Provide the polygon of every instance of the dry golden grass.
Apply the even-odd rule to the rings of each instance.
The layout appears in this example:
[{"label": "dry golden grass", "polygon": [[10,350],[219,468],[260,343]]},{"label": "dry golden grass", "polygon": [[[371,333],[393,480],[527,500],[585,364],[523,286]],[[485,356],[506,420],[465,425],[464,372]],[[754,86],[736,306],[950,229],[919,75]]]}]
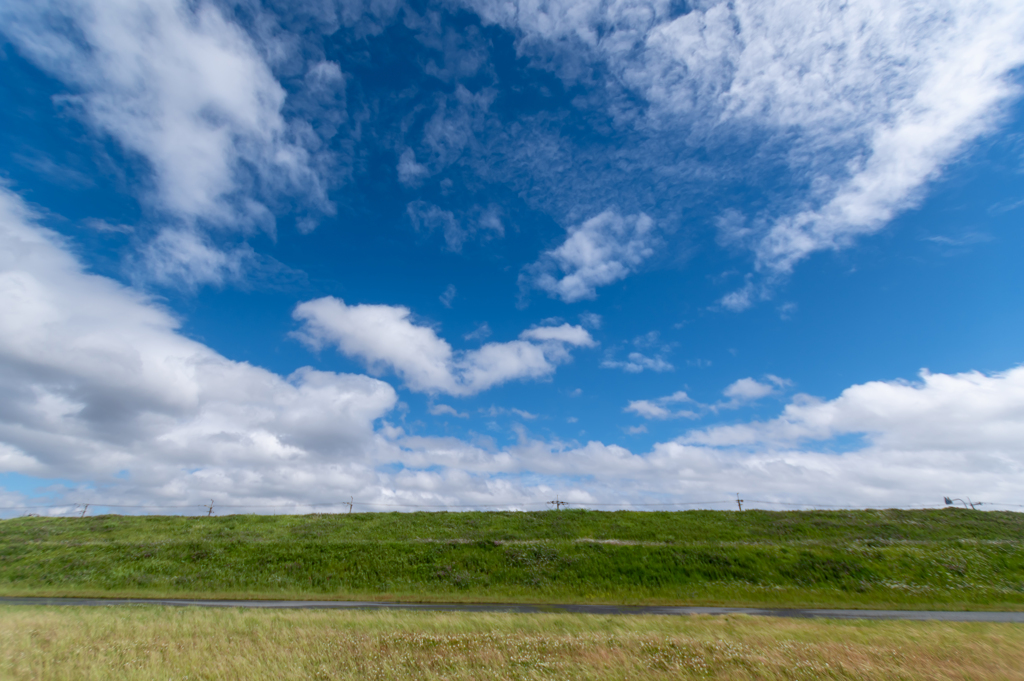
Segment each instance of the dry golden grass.
[{"label": "dry golden grass", "polygon": [[744,617],[588,616],[560,614],[527,615],[448,613],[216,610],[149,607],[53,608],[0,606],[0,678],[11,679],[565,679],[1024,679],[1024,625],[971,623],[814,621]]}]

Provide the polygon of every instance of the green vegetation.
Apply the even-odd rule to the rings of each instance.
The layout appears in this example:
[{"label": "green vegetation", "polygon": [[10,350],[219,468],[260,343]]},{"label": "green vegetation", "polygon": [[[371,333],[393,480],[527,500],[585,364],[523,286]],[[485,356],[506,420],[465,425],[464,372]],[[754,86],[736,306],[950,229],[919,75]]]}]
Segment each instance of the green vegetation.
[{"label": "green vegetation", "polygon": [[0,607],[0,679],[139,679],[283,679],[470,679],[482,681],[521,679],[784,679],[788,680],[847,679],[1019,679],[1024,665],[1024,626],[1004,624],[912,622],[816,621],[740,617],[627,617],[425,613],[204,610],[192,608],[72,608]]},{"label": "green vegetation", "polygon": [[24,518],[0,521],[0,593],[7,595],[55,595],[355,599],[428,601],[603,602],[665,604],[715,604],[808,607],[881,607],[967,609],[1024,609],[1024,514],[954,510],[917,511],[741,512],[694,511],[665,513],[573,511],[525,513],[466,513],[358,514],[296,516]]}]

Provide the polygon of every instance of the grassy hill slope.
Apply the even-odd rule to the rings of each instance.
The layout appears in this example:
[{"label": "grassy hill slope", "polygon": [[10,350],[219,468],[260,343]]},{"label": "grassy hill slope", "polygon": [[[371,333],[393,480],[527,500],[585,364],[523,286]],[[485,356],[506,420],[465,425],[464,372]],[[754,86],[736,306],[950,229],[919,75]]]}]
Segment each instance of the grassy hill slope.
[{"label": "grassy hill slope", "polygon": [[411,513],[286,516],[27,518],[0,521],[0,594],[284,598],[389,599],[427,601],[606,602],[782,606],[1024,609],[1024,514],[945,509],[932,511],[739,512],[701,511],[651,513],[568,510],[530,513]]}]

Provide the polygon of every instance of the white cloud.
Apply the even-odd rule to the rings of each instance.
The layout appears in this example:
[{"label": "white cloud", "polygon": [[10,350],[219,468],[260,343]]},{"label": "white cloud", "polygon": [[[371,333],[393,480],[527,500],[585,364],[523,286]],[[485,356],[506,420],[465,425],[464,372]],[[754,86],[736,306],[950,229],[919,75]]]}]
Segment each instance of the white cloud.
[{"label": "white cloud", "polygon": [[732,426],[720,426],[689,433],[684,442],[722,446],[747,445],[754,443],[794,443],[806,440],[825,440],[846,434],[864,434],[873,445],[889,449],[979,451],[1012,451],[1019,449],[1021,440],[1014,440],[1024,434],[1024,368],[1017,368],[1000,374],[987,375],[976,372],[950,375],[921,372],[921,382],[872,382],[850,387],[834,400],[824,401],[805,395],[797,395],[776,420]]},{"label": "white cloud", "polygon": [[663,358],[662,354],[669,353],[676,343],[662,343],[659,331],[654,330],[633,339],[632,344],[637,348],[647,350],[653,347],[656,351],[653,357],[637,351],[628,353],[626,361],[619,361],[615,359],[615,348],[610,348],[601,364],[601,368],[619,368],[629,373],[640,373],[646,370],[661,372],[674,370],[674,366]]},{"label": "white cloud", "polygon": [[553,297],[559,297],[565,302],[596,298],[596,288],[623,279],[654,254],[654,246],[659,242],[652,219],[643,213],[624,217],[612,210],[608,210],[576,226],[569,228],[566,240],[557,248],[544,252],[536,262],[526,267],[520,277],[520,285],[524,288],[535,287],[546,291]]},{"label": "white cloud", "polygon": [[[582,502],[623,503],[728,499],[738,490],[748,497],[799,503],[899,506],[939,503],[946,494],[1013,503],[1024,480],[1024,367],[993,374],[922,374],[920,382],[872,382],[850,387],[834,400],[795,397],[775,420],[692,430],[641,455],[614,444],[545,442],[532,439],[521,426],[517,444],[499,449],[484,437],[477,446],[454,438],[416,438],[385,422],[375,434],[373,424],[397,404],[393,388],[369,377],[301,369],[286,377],[225,357],[177,332],[177,321],[148,298],[111,280],[84,272],[59,236],[35,226],[22,201],[4,189],[0,193],[0,298],[0,463],[6,471],[73,481],[62,497],[70,503],[181,503],[292,504],[291,511],[357,494],[357,501],[378,503],[473,504],[511,508],[543,507],[555,492]],[[359,310],[351,314],[373,313],[357,322],[385,319],[389,310],[415,330],[402,309]],[[833,438],[861,434],[864,440],[850,451],[832,452]],[[401,338],[429,350],[444,343],[430,332]],[[646,403],[662,409],[692,401],[684,392]],[[22,503],[20,495],[3,493],[5,503]],[[400,473],[387,472],[388,463],[403,463]]]},{"label": "white cloud", "polygon": [[492,234],[498,237],[504,237],[505,233],[505,229],[502,219],[502,212],[500,207],[495,204],[491,204],[486,207],[478,207],[474,210],[475,218],[474,222],[476,230],[482,231],[486,234]]},{"label": "white cloud", "polygon": [[676,418],[684,418],[693,419],[700,418],[700,414],[691,410],[672,411],[668,406],[679,403],[696,403],[683,391],[677,391],[671,395],[653,400],[638,400],[632,401],[624,408],[624,412],[632,412],[647,419],[657,419],[662,420]]},{"label": "white cloud", "polygon": [[195,229],[184,228],[180,229],[165,229],[141,248],[141,262],[137,262],[134,273],[139,281],[152,281],[163,285],[178,286],[191,290],[207,284],[218,286],[228,282],[241,282],[256,259],[255,252],[247,245],[242,245],[230,250],[217,248],[205,234]]},{"label": "white cloud", "polygon": [[429,157],[428,163],[429,167],[438,171],[457,161],[462,155],[465,149],[476,142],[476,133],[483,129],[486,115],[497,93],[492,88],[485,88],[476,93],[472,93],[464,86],[459,83],[451,95],[437,95],[437,106],[434,114],[424,127],[423,134],[423,147]]},{"label": "white cloud", "polygon": [[721,409],[735,409],[770,395],[778,394],[779,390],[792,385],[791,381],[769,374],[764,377],[767,382],[760,382],[750,377],[740,379],[726,387],[722,394],[730,400],[716,403],[707,407],[713,411],[717,411]]},{"label": "white cloud", "polygon": [[609,358],[602,361],[601,368],[620,368],[629,373],[640,373],[646,369],[657,372],[672,371],[675,367],[658,355],[654,357],[650,357],[638,352],[633,352],[628,354],[626,361],[619,361]]},{"label": "white cloud", "polygon": [[722,297],[719,302],[724,308],[732,312],[740,312],[750,308],[754,303],[756,293],[753,282],[747,281],[743,287]]},{"label": "white cloud", "polygon": [[504,230],[497,207],[491,206],[484,208],[477,207],[465,214],[456,215],[453,211],[443,209],[426,201],[416,200],[408,204],[406,212],[413,226],[417,231],[429,234],[439,229],[445,240],[446,248],[453,252],[461,252],[463,246],[474,233],[484,240],[494,237],[504,237]]},{"label": "white cloud", "polygon": [[19,197],[0,187],[0,353],[0,454],[5,470],[43,477],[88,481],[93,485],[91,502],[116,503],[119,497],[187,504],[211,495],[219,499],[295,497],[306,484],[310,493],[359,488],[368,463],[386,444],[373,430],[374,421],[392,410],[398,398],[389,384],[364,376],[299,369],[286,378],[246,363],[233,361],[178,333],[178,321],[150,299],[107,278],[86,273],[57,234],[39,228]]},{"label": "white cloud", "polygon": [[542,346],[519,340],[502,343],[488,343],[475,350],[460,355],[452,365],[452,374],[454,381],[454,394],[468,395],[476,393],[511,380],[544,378],[553,374],[558,363],[571,359],[562,344],[552,343]]},{"label": "white cloud", "polygon": [[89,229],[104,233],[132,234],[135,230],[133,226],[121,224],[112,224],[100,219],[91,218],[87,218],[80,223]]},{"label": "white cloud", "polygon": [[540,415],[516,408],[512,408],[498,407],[493,405],[488,408],[479,410],[480,414],[493,418],[504,415],[518,416],[520,418],[530,421],[538,419]]},{"label": "white cloud", "polygon": [[[884,102],[878,92],[870,92],[872,108],[878,107],[868,121],[858,121],[866,141],[866,153],[851,162],[849,175],[833,182],[821,206],[778,220],[756,245],[759,262],[775,271],[789,271],[795,262],[816,250],[843,248],[856,236],[878,231],[900,211],[915,204],[921,188],[970,141],[992,129],[1003,105],[1019,93],[1008,75],[1024,61],[1024,11],[1018,3],[1002,3],[954,3],[926,8],[926,18],[904,8],[876,18],[863,11],[851,19],[873,19],[873,31],[888,33],[894,39],[892,55],[911,60],[913,65],[902,74],[901,91],[893,101]],[[916,38],[912,52],[900,48],[900,41]],[[923,19],[929,22],[924,36],[914,24]],[[869,80],[862,83],[873,90]]]},{"label": "white cloud", "polygon": [[[643,456],[617,446],[592,441],[583,446],[522,439],[517,445],[490,454],[450,441],[436,442],[426,437],[404,442],[411,452],[406,465],[430,463],[501,475],[504,482],[514,481],[516,473],[547,477],[556,486],[561,475],[573,476],[585,469],[591,477],[585,491],[603,503],[648,501],[652,499],[728,501],[737,490],[749,498],[792,503],[859,506],[905,507],[941,504],[944,494],[966,495],[989,502],[1017,503],[1016,492],[1024,482],[1024,367],[996,374],[923,374],[920,383],[874,382],[852,386],[830,402],[799,396],[774,420],[688,431],[676,441],[657,444]],[[863,433],[865,442],[835,452],[831,438]],[[534,498],[524,489],[524,501]]]},{"label": "white cloud", "polygon": [[457,389],[451,371],[453,355],[450,345],[436,335],[432,328],[415,325],[409,318],[412,312],[406,307],[381,305],[348,305],[332,296],[302,303],[294,310],[294,317],[304,323],[299,335],[304,342],[320,348],[326,341],[337,344],[339,351],[346,355],[360,358],[368,364],[371,371],[380,372],[391,366],[413,390],[451,392]]},{"label": "white cloud", "polygon": [[429,169],[416,161],[415,151],[407,148],[401,155],[397,167],[398,176],[401,183],[408,186],[418,186],[424,179],[430,175]]},{"label": "white cloud", "polygon": [[627,412],[632,412],[649,419],[665,419],[674,416],[669,410],[653,402],[646,400],[636,400],[630,402],[623,410]]},{"label": "white cloud", "polygon": [[736,400],[747,401],[757,400],[774,392],[774,387],[768,384],[759,382],[749,377],[736,381],[728,386],[723,392],[725,396]]},{"label": "white cloud", "polygon": [[451,308],[452,302],[456,296],[457,290],[453,284],[449,284],[439,298],[442,304],[447,308]]},{"label": "white cloud", "polygon": [[438,416],[448,415],[460,418],[469,418],[469,414],[457,411],[454,407],[446,404],[435,404],[428,407],[428,412],[433,415]]},{"label": "white cloud", "polygon": [[[589,190],[634,217],[603,213],[606,220],[627,222],[625,229],[572,227],[566,241],[523,272],[522,283],[568,301],[594,297],[598,287],[620,280],[650,259],[653,231],[642,235],[629,222],[664,204],[656,219],[676,221],[695,191],[744,175],[732,159],[719,161],[716,151],[738,139],[752,145],[752,173],[782,176],[780,198],[757,215],[730,214],[730,240],[755,252],[759,268],[772,279],[815,251],[847,247],[859,235],[872,233],[919,199],[926,185],[977,138],[997,126],[1001,114],[1019,93],[1012,76],[1024,60],[1024,11],[1016,0],[959,0],[827,3],[811,7],[795,0],[700,2],[681,14],[669,1],[508,3],[466,0],[484,19],[513,29],[522,55],[540,60],[569,82],[595,72],[608,75],[589,98],[606,113],[616,133],[628,134],[629,149],[585,149],[551,126],[549,138],[522,145],[544,122],[523,121],[520,132],[493,132],[493,88],[472,92],[459,84],[435,101],[416,148],[394,141],[400,181],[411,184],[460,162],[531,197],[540,191],[564,197],[536,203],[567,223],[601,209],[577,196]],[[330,212],[319,140],[306,123],[284,117],[285,92],[269,68],[280,45],[264,45],[258,29],[251,38],[212,2],[140,0],[9,0],[0,10],[0,28],[30,60],[68,85],[74,94],[61,100],[152,168],[152,203],[185,222],[272,229],[275,195],[301,196],[309,207]],[[486,67],[484,40],[430,34],[422,17],[417,36],[444,54],[445,65],[432,62],[426,70],[451,82]],[[320,109],[344,118],[346,78],[335,63],[318,60],[288,104],[323,95],[331,105]],[[499,236],[505,228],[490,206],[475,219],[439,209],[416,218],[443,228],[448,249],[459,250],[472,230]],[[363,15],[374,29],[398,16],[394,7],[316,9],[333,28]],[[721,300],[725,308],[740,309],[759,299],[742,290]],[[553,175],[573,176],[553,189],[547,179]],[[514,153],[500,144],[528,147]]]},{"label": "white cloud", "polygon": [[[170,217],[183,221],[191,230],[197,222],[247,231],[256,227],[273,231],[275,221],[266,203],[281,193],[299,197],[315,211],[333,213],[322,176],[312,167],[310,154],[281,115],[286,95],[248,36],[211,3],[149,0],[76,0],[41,2],[11,1],[0,8],[0,28],[27,58],[68,85],[73,92],[60,100],[98,131],[115,139],[129,153],[143,158],[152,172],[150,202]],[[164,251],[178,243],[191,248],[178,231],[153,248]],[[199,281],[210,269],[203,259],[198,270],[185,278]],[[187,268],[187,252],[173,257]]]},{"label": "white cloud", "polygon": [[785,302],[777,308],[781,320],[791,320],[798,310],[798,304],[794,302]]},{"label": "white cloud", "polygon": [[[801,189],[748,224],[738,212],[729,221],[731,240],[753,249],[759,268],[773,275],[788,273],[797,262],[816,251],[849,247],[858,236],[877,232],[899,212],[917,203],[925,187],[975,139],[994,129],[1006,107],[1020,94],[1013,75],[1024,62],[1024,7],[1016,0],[939,0],[935,2],[854,0],[813,5],[797,0],[747,0],[698,3],[677,14],[673,4],[661,0],[617,2],[499,2],[492,0],[466,0],[484,19],[517,31],[520,50],[552,63],[569,82],[593,72],[594,62],[604,62],[613,82],[629,94],[608,100],[609,111],[625,129],[638,129],[678,150],[677,133],[685,138],[684,147],[715,149],[732,136],[756,143]],[[737,310],[753,301],[742,292],[722,303]],[[640,97],[645,106],[630,107],[628,96]]]},{"label": "white cloud", "polygon": [[423,231],[430,233],[438,229],[442,231],[448,251],[461,252],[462,246],[468,235],[467,231],[462,227],[452,211],[444,210],[437,206],[420,200],[407,204],[407,214],[414,228],[418,231]]},{"label": "white cloud", "polygon": [[580,326],[539,327],[524,331],[518,340],[501,343],[488,343],[475,350],[457,352],[431,328],[413,323],[410,309],[399,306],[375,305],[346,305],[342,300],[328,297],[302,303],[295,309],[294,317],[303,322],[303,327],[296,335],[312,346],[319,347],[326,343],[334,344],[342,354],[361,359],[375,373],[389,368],[399,375],[411,390],[460,396],[471,395],[511,380],[544,378],[555,372],[558,364],[572,360],[566,346],[591,347],[596,344],[588,333]]},{"label": "white cloud", "polygon": [[596,343],[587,331],[580,326],[574,326],[566,323],[559,326],[544,326],[532,328],[524,331],[520,334],[520,338],[540,342],[559,342],[578,347],[594,347]]},{"label": "white cloud", "polygon": [[[47,154],[40,151],[33,151],[28,154],[12,153],[11,158],[18,163],[32,170],[46,178],[52,183],[67,187],[83,188],[95,186],[95,181],[88,175],[70,166],[57,162]],[[103,231],[102,227],[97,225],[96,229]]]},{"label": "white cloud", "polygon": [[992,241],[993,237],[989,234],[974,232],[968,232],[958,237],[951,237],[943,235],[937,235],[925,237],[924,240],[950,247],[964,247],[981,243]]},{"label": "white cloud", "polygon": [[[855,2],[811,8],[785,0],[773,3],[737,3],[731,11],[721,4],[702,13],[706,23],[699,27],[695,16],[687,15],[654,30],[646,43],[662,55],[658,62],[664,70],[646,72],[641,83],[670,112],[687,105],[688,88],[663,88],[669,75],[713,55],[721,60],[716,68],[702,69],[707,78],[721,78],[722,88],[716,94],[721,119],[765,121],[781,130],[794,127],[802,133],[793,161],[804,163],[813,191],[806,201],[815,206],[765,223],[747,236],[762,268],[788,273],[796,262],[817,250],[845,248],[859,235],[875,232],[919,198],[921,189],[969,142],[993,128],[1003,106],[1019,93],[1008,76],[1024,62],[1024,12],[1018,2],[887,3]],[[828,154],[836,161],[823,167],[816,159]]]},{"label": "white cloud", "polygon": [[463,336],[464,339],[470,341],[480,341],[484,340],[492,335],[492,331],[488,324],[485,322],[478,326],[475,330]]}]

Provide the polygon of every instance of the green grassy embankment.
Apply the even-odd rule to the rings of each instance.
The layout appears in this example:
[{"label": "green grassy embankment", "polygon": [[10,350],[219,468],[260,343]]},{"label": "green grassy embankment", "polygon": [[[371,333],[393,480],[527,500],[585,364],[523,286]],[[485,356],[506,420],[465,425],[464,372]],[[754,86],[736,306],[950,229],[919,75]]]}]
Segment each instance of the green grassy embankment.
[{"label": "green grassy embankment", "polygon": [[523,513],[412,513],[288,516],[25,518],[0,521],[0,595],[361,599],[421,601],[611,602],[641,604],[718,604],[794,607],[878,607],[952,609],[1024,609],[1024,514],[951,510],[920,511],[746,512],[696,511],[658,513],[574,511]]}]

